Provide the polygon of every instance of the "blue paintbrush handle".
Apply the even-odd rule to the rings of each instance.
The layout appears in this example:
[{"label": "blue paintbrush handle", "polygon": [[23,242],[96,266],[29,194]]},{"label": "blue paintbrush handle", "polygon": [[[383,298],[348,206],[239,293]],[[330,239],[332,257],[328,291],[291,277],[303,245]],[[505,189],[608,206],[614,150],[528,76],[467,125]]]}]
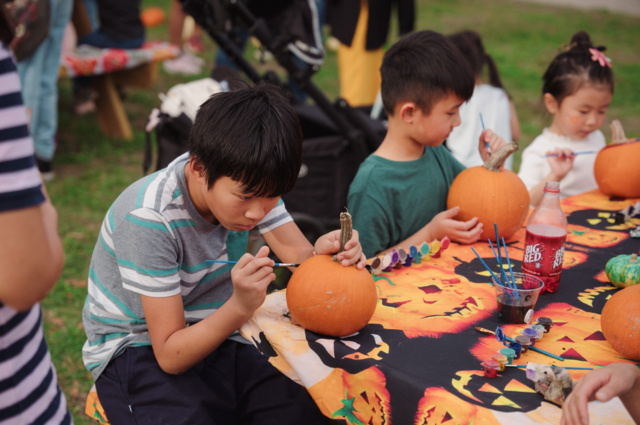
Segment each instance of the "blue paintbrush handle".
[{"label": "blue paintbrush handle", "polygon": [[[485,130],[485,127],[482,115],[481,113],[479,114],[483,131]],[[490,147],[489,142],[484,142],[486,143],[486,147],[489,154],[491,154],[491,150]]]},{"label": "blue paintbrush handle", "polygon": [[[237,261],[217,260],[205,260],[205,262],[215,263],[232,264],[237,264]],[[297,267],[301,264],[287,263],[276,263],[275,262],[274,267]]]},{"label": "blue paintbrush handle", "polygon": [[[584,154],[590,154],[597,153],[594,151],[583,151],[579,152],[574,152],[572,156],[574,156]],[[560,156],[557,154],[547,154],[549,155],[544,155],[544,157],[555,157]]]},{"label": "blue paintbrush handle", "polygon": [[[559,356],[550,353],[540,349],[534,346],[528,346],[528,349],[532,350],[556,359],[560,361],[563,361],[566,360]],[[505,337],[505,339],[511,342],[516,342],[515,340],[509,337]]]},{"label": "blue paintbrush handle", "polygon": [[[561,366],[551,365],[552,368],[563,367],[564,369],[581,370],[594,370],[593,368],[589,368],[573,367],[567,367]],[[511,365],[505,365],[508,367],[527,368],[527,365],[517,365],[513,364]]]}]

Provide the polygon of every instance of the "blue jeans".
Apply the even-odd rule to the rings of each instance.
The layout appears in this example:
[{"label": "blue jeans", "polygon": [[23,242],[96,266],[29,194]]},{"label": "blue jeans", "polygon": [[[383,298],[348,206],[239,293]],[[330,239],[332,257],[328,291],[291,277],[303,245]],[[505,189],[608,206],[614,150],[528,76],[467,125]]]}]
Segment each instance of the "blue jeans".
[{"label": "blue jeans", "polygon": [[29,107],[32,111],[30,129],[34,143],[36,156],[43,161],[51,161],[54,155],[55,149],[54,138],[57,130],[58,110],[58,93],[57,84],[62,41],[64,30],[70,18],[73,0],[51,0],[50,32],[47,37],[31,56],[17,63],[17,67],[21,82],[25,106]]},{"label": "blue jeans", "polygon": [[[143,44],[146,38],[142,37],[133,39],[121,40],[115,40],[103,33],[98,29],[82,37],[78,41],[78,45],[84,44],[102,48],[109,48],[132,49],[140,48]],[[92,76],[83,76],[74,78],[74,93],[77,93],[84,88],[90,87],[92,84]]]}]

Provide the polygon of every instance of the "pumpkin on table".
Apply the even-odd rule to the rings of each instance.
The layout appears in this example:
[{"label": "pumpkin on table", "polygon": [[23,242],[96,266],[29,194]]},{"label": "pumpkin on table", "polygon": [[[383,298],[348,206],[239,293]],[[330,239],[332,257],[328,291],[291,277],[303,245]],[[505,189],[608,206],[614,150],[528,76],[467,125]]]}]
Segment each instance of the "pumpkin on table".
[{"label": "pumpkin on table", "polygon": [[607,195],[629,198],[640,197],[640,139],[627,139],[619,119],[611,122],[612,136],[612,143],[601,150],[597,155],[594,167],[594,172],[595,178],[600,190]]},{"label": "pumpkin on table", "polygon": [[494,223],[496,223],[501,235],[508,239],[521,227],[528,213],[530,202],[529,194],[525,185],[514,172],[501,168],[506,158],[518,149],[518,145],[514,142],[502,147],[494,152],[487,160],[484,165],[469,168],[461,172],[454,180],[449,190],[447,205],[448,210],[457,206],[461,209],[456,219],[466,222],[476,216],[483,225],[481,240],[495,239]]},{"label": "pumpkin on table", "polygon": [[608,342],[625,358],[636,361],[640,360],[640,285],[634,285],[621,290],[610,298],[604,306],[601,316],[601,324],[602,332]]},{"label": "pumpkin on table", "polygon": [[[366,269],[359,270],[355,265],[344,267],[336,258],[337,254],[333,258],[328,255],[317,255],[303,262],[292,275],[286,291],[287,306],[293,319],[305,329],[325,335],[340,337],[352,334],[363,328],[374,314],[377,302],[376,288],[373,278]],[[352,238],[352,223],[350,213],[341,213],[340,252],[344,251],[344,245]]]},{"label": "pumpkin on table", "polygon": [[638,255],[634,253],[631,255],[620,255],[609,260],[606,265],[605,272],[611,283],[618,288],[623,288],[639,284],[640,278],[640,263],[638,260]]}]

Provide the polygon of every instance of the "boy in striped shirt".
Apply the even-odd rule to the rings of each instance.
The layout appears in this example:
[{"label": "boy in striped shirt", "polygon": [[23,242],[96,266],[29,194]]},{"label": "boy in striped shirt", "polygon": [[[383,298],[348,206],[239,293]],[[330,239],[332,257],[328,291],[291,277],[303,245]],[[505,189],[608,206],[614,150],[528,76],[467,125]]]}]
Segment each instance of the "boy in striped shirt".
[{"label": "boy in striped shirt", "polygon": [[[263,247],[255,257],[245,253],[250,232],[259,233],[283,262],[299,263],[315,254],[333,254],[339,249],[339,230],[323,236],[312,246],[293,222],[280,198],[294,187],[301,164],[302,136],[297,116],[284,97],[277,90],[265,85],[214,95],[200,107],[190,137],[190,152],[174,160],[168,167],[129,186],[107,211],[91,261],[87,301],[82,314],[88,339],[82,351],[86,367],[92,372],[100,400],[111,423],[227,424],[237,423],[274,424],[299,423],[311,424],[327,422],[304,389],[277,371],[260,353],[236,332],[264,301],[268,284],[275,278],[272,260],[268,258],[269,248]],[[356,233],[339,256],[344,266],[363,267],[365,259]],[[205,262],[209,260],[239,260],[235,266]]]}]

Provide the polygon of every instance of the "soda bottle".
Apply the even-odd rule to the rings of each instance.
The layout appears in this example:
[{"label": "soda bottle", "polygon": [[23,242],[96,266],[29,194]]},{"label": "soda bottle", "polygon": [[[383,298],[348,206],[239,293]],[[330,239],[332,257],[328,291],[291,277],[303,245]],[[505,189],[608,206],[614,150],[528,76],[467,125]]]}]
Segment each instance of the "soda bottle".
[{"label": "soda bottle", "polygon": [[560,282],[567,229],[567,219],[560,205],[559,195],[560,191],[558,182],[549,181],[545,185],[543,198],[529,218],[526,229],[525,250],[522,266],[522,272],[528,274],[536,276],[542,279],[545,285],[542,291],[555,292]]}]

